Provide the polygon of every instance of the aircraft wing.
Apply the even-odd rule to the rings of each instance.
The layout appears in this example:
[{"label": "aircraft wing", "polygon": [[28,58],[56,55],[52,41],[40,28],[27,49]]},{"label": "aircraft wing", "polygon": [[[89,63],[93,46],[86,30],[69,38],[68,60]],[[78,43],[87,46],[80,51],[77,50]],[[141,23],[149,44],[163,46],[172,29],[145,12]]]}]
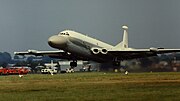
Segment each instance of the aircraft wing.
[{"label": "aircraft wing", "polygon": [[51,55],[55,54],[64,53],[64,51],[59,51],[61,50],[57,51],[45,51],[31,50],[27,50],[29,51],[21,52],[14,52],[15,55],[34,55],[38,56],[45,55],[50,55],[53,54]]},{"label": "aircraft wing", "polygon": [[180,52],[180,49],[158,49],[158,53],[157,51],[158,54],[167,53],[176,52]]},{"label": "aircraft wing", "polygon": [[155,48],[151,48],[149,49],[129,49],[125,50],[127,49],[123,50],[110,50],[108,51],[108,55],[110,55],[112,57],[116,57],[121,60],[128,59],[141,58],[153,56],[157,56],[157,54],[169,53],[174,52],[180,52],[180,49],[161,49]]},{"label": "aircraft wing", "polygon": [[[111,60],[115,59],[119,60],[123,60],[132,59],[148,57],[153,56],[157,56],[157,54],[169,53],[174,52],[180,52],[180,49],[166,49],[158,48],[142,49],[136,49],[126,48],[128,49],[118,50],[115,49],[107,50],[107,54],[95,54],[97,55],[103,59],[106,58],[107,60],[107,58]],[[65,52],[61,50],[55,51],[41,51],[33,50],[29,50],[25,52],[14,52],[15,55],[27,55],[44,56],[48,56],[53,58],[57,58],[71,60],[75,58],[75,59],[80,60],[87,60],[85,61],[90,60],[86,57],[83,57],[78,55]]]},{"label": "aircraft wing", "polygon": [[28,55],[43,56],[48,56],[53,58],[66,59],[72,60],[71,59],[75,58],[79,60],[88,60],[86,58],[82,57],[69,53],[62,51],[64,50],[50,51],[45,51],[31,50],[27,50],[29,51],[21,52],[14,52],[15,55]]}]

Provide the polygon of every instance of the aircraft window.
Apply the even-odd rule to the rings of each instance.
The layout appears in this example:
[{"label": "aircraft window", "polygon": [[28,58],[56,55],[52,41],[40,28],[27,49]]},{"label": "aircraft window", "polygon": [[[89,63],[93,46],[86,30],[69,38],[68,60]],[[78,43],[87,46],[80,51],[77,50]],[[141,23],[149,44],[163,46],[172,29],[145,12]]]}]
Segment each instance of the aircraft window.
[{"label": "aircraft window", "polygon": [[69,33],[67,32],[65,33],[61,32],[63,33],[59,33],[59,35],[64,35],[69,36]]},{"label": "aircraft window", "polygon": [[69,34],[67,33],[60,33],[60,35],[65,35],[69,36]]},{"label": "aircraft window", "polygon": [[68,32],[66,35],[70,36],[69,35]]},{"label": "aircraft window", "polygon": [[67,34],[69,36],[68,32],[66,32],[66,36]]}]

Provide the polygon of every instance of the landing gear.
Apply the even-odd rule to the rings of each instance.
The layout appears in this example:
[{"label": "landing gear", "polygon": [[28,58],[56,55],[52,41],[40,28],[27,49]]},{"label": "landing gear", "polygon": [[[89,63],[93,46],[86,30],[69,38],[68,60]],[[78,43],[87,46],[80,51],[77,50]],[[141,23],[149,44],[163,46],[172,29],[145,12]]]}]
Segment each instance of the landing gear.
[{"label": "landing gear", "polygon": [[121,62],[119,61],[113,61],[114,72],[119,72],[119,71],[121,67]]},{"label": "landing gear", "polygon": [[121,67],[119,66],[121,66],[121,62],[122,61],[118,60],[117,56],[115,59],[114,57],[112,64],[113,62],[113,66]]},{"label": "landing gear", "polygon": [[121,64],[121,62],[119,61],[113,61],[113,66],[120,66]]},{"label": "landing gear", "polygon": [[118,72],[120,70],[121,66],[121,62],[117,57],[115,58],[114,58],[112,63],[114,67],[114,72]]}]

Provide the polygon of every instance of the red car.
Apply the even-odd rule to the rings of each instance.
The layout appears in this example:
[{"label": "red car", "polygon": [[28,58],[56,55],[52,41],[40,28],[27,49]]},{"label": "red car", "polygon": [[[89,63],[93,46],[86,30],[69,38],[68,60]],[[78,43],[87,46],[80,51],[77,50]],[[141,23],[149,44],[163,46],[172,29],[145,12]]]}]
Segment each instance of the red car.
[{"label": "red car", "polygon": [[21,74],[27,74],[30,70],[26,68],[20,67],[22,68],[16,67],[12,67],[10,68],[1,68],[0,70],[0,74],[3,75],[8,75]]}]

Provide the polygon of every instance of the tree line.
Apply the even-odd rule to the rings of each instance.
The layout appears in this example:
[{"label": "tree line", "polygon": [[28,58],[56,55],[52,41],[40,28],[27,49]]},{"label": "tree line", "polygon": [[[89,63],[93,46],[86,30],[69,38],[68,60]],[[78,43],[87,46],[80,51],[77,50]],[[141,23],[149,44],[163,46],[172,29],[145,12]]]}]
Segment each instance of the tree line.
[{"label": "tree line", "polygon": [[0,52],[0,67],[8,67],[8,64],[14,64],[16,66],[25,66],[41,64],[48,63],[53,59],[47,56],[40,57],[32,56],[27,56],[29,57],[23,56],[19,56],[15,55],[13,58],[10,53],[6,52]]}]

